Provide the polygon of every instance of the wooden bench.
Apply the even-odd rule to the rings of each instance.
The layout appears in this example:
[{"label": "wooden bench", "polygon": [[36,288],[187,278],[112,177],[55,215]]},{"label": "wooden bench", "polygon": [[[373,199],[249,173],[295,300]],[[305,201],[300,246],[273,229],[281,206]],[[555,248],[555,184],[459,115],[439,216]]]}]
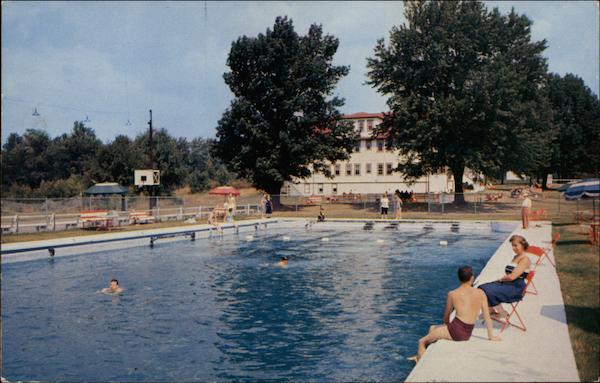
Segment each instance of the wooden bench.
[{"label": "wooden bench", "polygon": [[108,210],[92,210],[86,211],[80,213],[79,223],[79,227],[83,229],[95,228],[96,229],[103,229],[101,228],[109,229],[113,227],[113,221],[114,217],[110,215]]},{"label": "wooden bench", "polygon": [[323,199],[322,198],[321,196],[310,196],[312,197],[308,197],[306,201],[307,204],[314,204],[321,203]]},{"label": "wooden bench", "polygon": [[148,215],[146,211],[130,211],[129,214],[130,223],[133,224],[143,224],[152,223],[155,221],[155,217]]}]

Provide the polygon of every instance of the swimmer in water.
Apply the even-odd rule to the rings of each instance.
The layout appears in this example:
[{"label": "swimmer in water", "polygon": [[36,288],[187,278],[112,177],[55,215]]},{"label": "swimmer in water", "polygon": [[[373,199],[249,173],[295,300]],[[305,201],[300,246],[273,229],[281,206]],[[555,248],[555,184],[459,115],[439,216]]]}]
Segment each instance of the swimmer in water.
[{"label": "swimmer in water", "polygon": [[282,256],[280,260],[276,265],[276,266],[281,267],[287,267],[288,265],[288,258],[286,256]]},{"label": "swimmer in water", "polygon": [[120,286],[119,288],[119,283],[117,279],[112,279],[110,282],[110,286],[101,290],[103,293],[114,294],[116,294],[122,292],[123,290]]}]

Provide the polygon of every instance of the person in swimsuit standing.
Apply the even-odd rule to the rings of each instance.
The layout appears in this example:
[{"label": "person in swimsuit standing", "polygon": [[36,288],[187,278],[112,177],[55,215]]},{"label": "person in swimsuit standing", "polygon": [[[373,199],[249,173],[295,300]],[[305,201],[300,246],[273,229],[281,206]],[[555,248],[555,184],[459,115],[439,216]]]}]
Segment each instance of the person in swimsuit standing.
[{"label": "person in swimsuit standing", "polygon": [[[444,324],[431,326],[427,335],[420,339],[418,345],[418,355],[408,358],[417,362],[421,359],[428,345],[442,339],[457,341],[467,341],[470,337],[475,323],[480,312],[483,312],[489,340],[494,341],[499,341],[500,337],[494,336],[492,324],[488,308],[487,300],[485,294],[479,289],[472,287],[474,279],[473,271],[470,266],[462,266],[458,270],[459,287],[449,292],[447,296],[446,304],[444,314]],[[454,320],[450,321],[450,313],[455,309],[456,313]]]}]

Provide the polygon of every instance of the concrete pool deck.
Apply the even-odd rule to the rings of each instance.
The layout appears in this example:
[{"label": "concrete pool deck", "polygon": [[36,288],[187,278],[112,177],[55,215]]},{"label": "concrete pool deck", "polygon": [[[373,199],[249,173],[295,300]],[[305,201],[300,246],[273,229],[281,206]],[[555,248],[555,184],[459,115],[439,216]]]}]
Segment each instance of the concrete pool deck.
[{"label": "concrete pool deck", "polygon": [[[467,342],[454,342],[443,340],[431,345],[407,378],[407,382],[442,381],[475,381],[479,382],[504,381],[580,381],[570,340],[560,285],[555,268],[546,260],[537,267],[534,282],[539,292],[539,295],[527,294],[517,308],[527,328],[525,332],[510,326],[502,333],[500,342],[488,341],[485,327],[479,320],[474,330],[472,338]],[[504,266],[511,261],[513,254],[507,239],[491,258],[477,279],[476,285],[495,280],[503,274]],[[534,227],[527,230],[518,229],[513,233],[523,235],[532,245],[547,247],[550,242],[552,226],[549,222],[534,222]],[[497,336],[501,327],[500,323],[494,322],[494,332]]]}]

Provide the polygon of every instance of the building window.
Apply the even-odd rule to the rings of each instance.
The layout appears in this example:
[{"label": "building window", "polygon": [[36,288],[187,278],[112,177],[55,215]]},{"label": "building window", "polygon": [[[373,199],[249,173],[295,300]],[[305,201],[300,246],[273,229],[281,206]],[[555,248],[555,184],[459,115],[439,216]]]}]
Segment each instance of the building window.
[{"label": "building window", "polygon": [[357,140],[354,145],[354,152],[359,152],[360,150],[360,140]]},{"label": "building window", "polygon": [[392,167],[392,163],[387,163],[386,166],[386,174],[388,175],[392,175],[393,172]]},{"label": "building window", "polygon": [[367,123],[367,128],[369,133],[373,132],[373,120],[368,120]]},{"label": "building window", "polygon": [[351,164],[347,163],[349,164],[346,164],[346,174],[347,176],[351,176],[352,174],[352,169]]},{"label": "building window", "polygon": [[306,194],[310,194],[310,184],[306,183],[304,185],[304,193]]},{"label": "building window", "polygon": [[323,190],[324,186],[321,182],[319,185],[318,183],[318,194],[323,194]]},{"label": "building window", "polygon": [[356,176],[360,176],[360,171],[361,165],[359,164],[354,164],[354,175]]},{"label": "building window", "polygon": [[335,164],[334,169],[335,169],[334,172],[335,176],[339,176],[340,174],[341,169],[340,164]]},{"label": "building window", "polygon": [[377,150],[379,151],[383,151],[384,149],[384,141],[382,140],[377,140]]},{"label": "building window", "polygon": [[365,146],[366,150],[371,150],[372,146],[372,140],[366,140],[365,142]]},{"label": "building window", "polygon": [[364,120],[359,120],[358,123],[358,131],[361,132],[364,130]]},{"label": "building window", "polygon": [[379,163],[377,166],[377,174],[380,175],[384,175],[384,165],[383,163]]},{"label": "building window", "polygon": [[338,186],[337,184],[332,184],[332,194],[335,194],[333,195],[337,194]]},{"label": "building window", "polygon": [[367,163],[366,166],[366,174],[371,174],[372,170],[371,168],[371,164],[369,163]]}]

